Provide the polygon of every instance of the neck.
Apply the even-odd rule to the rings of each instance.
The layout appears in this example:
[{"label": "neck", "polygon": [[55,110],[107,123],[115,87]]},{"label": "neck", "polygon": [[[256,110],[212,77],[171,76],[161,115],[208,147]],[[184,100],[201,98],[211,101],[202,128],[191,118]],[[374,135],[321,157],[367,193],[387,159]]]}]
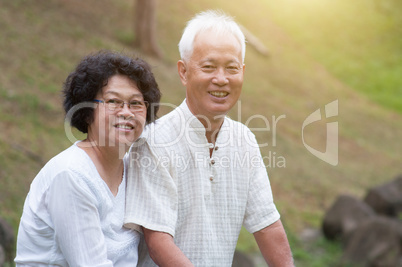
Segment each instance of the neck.
[{"label": "neck", "polygon": [[205,128],[206,130],[206,137],[209,143],[211,143],[215,144],[220,129],[223,123],[224,119],[225,118],[221,118],[214,120],[207,120],[200,118],[198,118]]},{"label": "neck", "polygon": [[93,162],[99,174],[109,187],[110,191],[115,195],[117,194],[118,188],[121,182],[124,166],[123,160],[124,155],[128,150],[128,146],[124,145],[120,146],[101,146],[96,142],[89,138],[78,144],[89,156]]},{"label": "neck", "polygon": [[118,144],[110,146],[108,145],[101,145],[96,141],[88,137],[88,138],[83,141],[84,146],[90,149],[95,153],[98,160],[103,162],[104,163],[110,162],[111,163],[117,163],[121,161],[128,150],[129,148],[130,147],[125,144]]}]

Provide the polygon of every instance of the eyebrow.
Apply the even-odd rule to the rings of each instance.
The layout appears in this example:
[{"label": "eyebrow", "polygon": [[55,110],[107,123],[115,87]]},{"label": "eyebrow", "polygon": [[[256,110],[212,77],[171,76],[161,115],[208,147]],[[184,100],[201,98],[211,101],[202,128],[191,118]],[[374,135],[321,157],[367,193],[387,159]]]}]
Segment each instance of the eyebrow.
[{"label": "eyebrow", "polygon": [[[121,96],[121,94],[115,91],[108,91],[103,94],[105,95],[112,95]],[[130,98],[139,97],[143,98],[143,95],[141,94],[132,94],[130,97]]]},{"label": "eyebrow", "polygon": [[[214,59],[208,58],[204,60],[202,60],[201,59],[200,64],[203,64],[208,62],[213,63],[217,63],[215,62],[219,61]],[[231,60],[225,61],[225,64],[231,64],[233,63],[238,64],[242,65],[241,64],[238,60],[234,59],[229,59]]]}]

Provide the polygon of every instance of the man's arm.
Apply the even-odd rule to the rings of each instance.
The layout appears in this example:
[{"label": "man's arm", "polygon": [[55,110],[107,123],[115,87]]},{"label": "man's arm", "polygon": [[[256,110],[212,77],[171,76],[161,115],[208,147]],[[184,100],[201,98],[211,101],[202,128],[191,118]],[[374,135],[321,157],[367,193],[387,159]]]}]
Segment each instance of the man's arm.
[{"label": "man's arm", "polygon": [[254,233],[254,237],[265,260],[270,267],[294,267],[293,259],[290,248],[285,231],[282,224],[280,220],[279,220],[274,223],[263,229]]},{"label": "man's arm", "polygon": [[150,256],[152,259],[158,266],[165,267],[174,266],[172,267],[190,266],[194,266],[190,261],[176,245],[174,242],[173,237],[169,234],[162,232],[155,231],[143,228],[143,232]]}]

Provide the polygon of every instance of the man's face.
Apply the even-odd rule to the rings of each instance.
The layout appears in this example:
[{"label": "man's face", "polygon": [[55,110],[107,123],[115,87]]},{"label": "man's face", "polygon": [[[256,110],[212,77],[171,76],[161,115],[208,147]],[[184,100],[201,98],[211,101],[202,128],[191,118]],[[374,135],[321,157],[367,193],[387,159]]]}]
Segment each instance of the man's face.
[{"label": "man's face", "polygon": [[211,122],[222,117],[228,113],[230,109],[234,106],[239,98],[242,89],[244,70],[245,66],[242,62],[241,51],[241,46],[239,42],[233,35],[228,33],[219,35],[206,31],[197,35],[194,41],[194,47],[192,55],[189,60],[178,62],[178,69],[182,83],[186,88],[186,97],[189,108],[194,115],[204,116]]}]

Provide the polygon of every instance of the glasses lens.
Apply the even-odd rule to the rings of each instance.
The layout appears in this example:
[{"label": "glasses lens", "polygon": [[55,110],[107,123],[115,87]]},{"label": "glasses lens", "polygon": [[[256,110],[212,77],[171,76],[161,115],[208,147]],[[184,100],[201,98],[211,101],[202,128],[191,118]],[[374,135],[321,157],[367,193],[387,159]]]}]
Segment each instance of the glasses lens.
[{"label": "glasses lens", "polygon": [[144,110],[147,106],[147,102],[143,101],[131,101],[130,104],[130,109],[133,110],[137,111],[142,110]]},{"label": "glasses lens", "polygon": [[123,105],[123,101],[115,99],[109,99],[111,100],[107,100],[106,103],[108,106],[110,110],[115,110],[119,108]]}]

